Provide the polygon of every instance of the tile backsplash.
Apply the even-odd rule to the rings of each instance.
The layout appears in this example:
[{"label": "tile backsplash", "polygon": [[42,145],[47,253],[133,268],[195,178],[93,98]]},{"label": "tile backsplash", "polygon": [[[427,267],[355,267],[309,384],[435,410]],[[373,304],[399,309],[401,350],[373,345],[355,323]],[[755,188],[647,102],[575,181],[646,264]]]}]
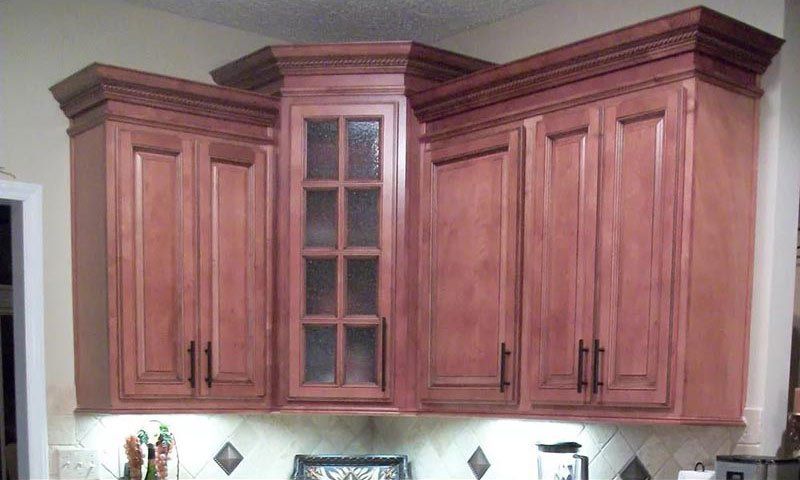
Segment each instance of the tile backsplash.
[{"label": "tile backsplash", "polygon": [[[125,460],[121,447],[125,436],[132,434],[153,418],[168,423],[175,434],[178,450],[171,463],[171,478],[179,465],[180,479],[287,479],[292,473],[294,454],[406,454],[409,458],[415,479],[475,479],[467,461],[480,446],[490,465],[482,479],[532,479],[535,475],[535,442],[576,441],[582,445],[581,453],[590,459],[590,479],[614,479],[636,455],[654,479],[676,479],[678,469],[692,469],[698,460],[711,469],[716,455],[730,453],[742,434],[743,428],[721,427],[651,426],[575,423],[527,420],[432,417],[383,417],[279,414],[263,415],[214,414],[210,415],[64,415],[51,418],[51,430],[59,433],[50,440],[51,446],[75,445],[98,450],[101,461],[100,478],[108,479],[120,477]],[[243,456],[243,460],[228,478],[213,458],[226,442],[230,442]]]}]

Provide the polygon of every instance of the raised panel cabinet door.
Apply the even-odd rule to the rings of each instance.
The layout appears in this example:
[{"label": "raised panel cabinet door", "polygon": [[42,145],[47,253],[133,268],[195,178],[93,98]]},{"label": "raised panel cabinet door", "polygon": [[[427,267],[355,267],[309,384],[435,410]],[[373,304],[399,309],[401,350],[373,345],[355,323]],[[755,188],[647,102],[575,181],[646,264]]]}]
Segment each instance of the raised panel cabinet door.
[{"label": "raised panel cabinet door", "polygon": [[201,340],[195,353],[200,366],[198,380],[202,397],[248,399],[266,395],[267,335],[266,327],[270,303],[270,262],[272,243],[271,224],[272,190],[268,184],[268,160],[266,147],[203,140],[199,145],[198,166],[200,237],[200,298]]},{"label": "raised panel cabinet door", "polygon": [[530,326],[531,335],[527,342],[531,388],[531,401],[535,404],[582,404],[590,399],[589,376],[589,347],[593,340],[596,230],[600,113],[598,107],[581,109],[551,114],[526,121],[527,151],[525,180],[531,195],[525,198],[525,234],[524,238],[525,268],[523,287],[524,317]]},{"label": "raised panel cabinet door", "polygon": [[468,404],[507,404],[516,401],[518,389],[517,360],[517,250],[520,222],[518,218],[520,194],[520,129],[471,140],[456,138],[434,143],[426,154],[422,176],[421,217],[422,238],[419,318],[420,392],[422,401]]},{"label": "raised panel cabinet door", "polygon": [[288,367],[289,401],[388,402],[392,397],[393,308],[395,213],[397,154],[397,104],[329,104],[292,106],[290,117],[291,150],[290,155],[289,270]]},{"label": "raised panel cabinet door", "polygon": [[118,228],[118,271],[120,303],[119,322],[122,383],[122,397],[148,398],[189,397],[193,395],[190,358],[187,352],[195,338],[196,321],[195,216],[194,146],[191,140],[180,135],[118,127],[116,178],[117,200],[116,216]]},{"label": "raised panel cabinet door", "polygon": [[681,135],[683,90],[673,87],[630,96],[604,108],[604,138],[600,200],[598,275],[598,304],[599,326],[598,337],[592,346],[593,370],[593,389],[597,402],[610,405],[668,406],[674,350],[673,319],[678,238],[676,225],[680,201],[677,197],[682,162]]}]

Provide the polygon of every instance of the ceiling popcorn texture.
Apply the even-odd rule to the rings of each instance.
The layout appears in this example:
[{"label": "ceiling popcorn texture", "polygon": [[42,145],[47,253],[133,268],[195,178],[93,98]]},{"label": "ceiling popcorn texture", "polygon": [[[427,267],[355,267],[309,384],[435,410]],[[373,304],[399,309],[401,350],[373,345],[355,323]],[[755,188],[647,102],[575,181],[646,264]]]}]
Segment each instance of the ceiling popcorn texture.
[{"label": "ceiling popcorn texture", "polygon": [[548,0],[290,0],[124,0],[129,3],[161,10],[286,40],[292,42],[332,42],[378,40],[412,40],[431,42],[476,26],[502,19],[541,4]]}]

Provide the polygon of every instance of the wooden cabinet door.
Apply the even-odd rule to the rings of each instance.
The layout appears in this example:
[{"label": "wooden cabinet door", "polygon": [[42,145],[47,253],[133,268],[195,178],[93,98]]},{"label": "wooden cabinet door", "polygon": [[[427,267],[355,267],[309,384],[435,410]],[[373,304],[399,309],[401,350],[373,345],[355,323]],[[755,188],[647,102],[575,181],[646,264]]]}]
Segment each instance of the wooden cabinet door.
[{"label": "wooden cabinet door", "polygon": [[597,107],[555,113],[527,121],[526,190],[532,192],[525,200],[525,270],[523,288],[525,317],[531,330],[528,348],[531,388],[531,399],[534,404],[580,404],[590,400],[589,376],[589,348],[593,340],[595,269],[595,249],[600,115]]},{"label": "wooden cabinet door", "polygon": [[421,196],[420,302],[419,306],[420,394],[423,402],[443,402],[469,404],[496,404],[513,403],[517,397],[517,249],[520,223],[518,215],[520,196],[520,130],[514,130],[471,140],[453,138],[432,144],[423,161]]},{"label": "wooden cabinet door", "polygon": [[294,400],[386,401],[391,398],[392,298],[394,280],[395,182],[397,142],[396,104],[341,105],[295,105],[291,111],[290,220],[289,251],[290,260],[289,397]]},{"label": "wooden cabinet door", "polygon": [[271,306],[270,297],[271,222],[272,190],[268,185],[268,161],[266,148],[204,140],[199,143],[198,157],[200,265],[200,307],[201,333],[194,357],[199,364],[197,380],[201,395],[206,397],[243,399],[264,396],[266,377],[266,336],[267,314]]},{"label": "wooden cabinet door", "polygon": [[671,88],[631,95],[604,108],[604,139],[600,202],[598,276],[599,282],[598,305],[599,323],[598,342],[592,353],[596,361],[597,401],[603,404],[627,404],[647,406],[668,405],[671,369],[675,284],[677,235],[676,222],[680,199],[676,198],[681,165],[682,90]]},{"label": "wooden cabinet door", "polygon": [[194,146],[190,139],[174,134],[152,133],[148,130],[135,130],[120,126],[117,132],[116,183],[117,207],[109,221],[113,223],[115,214],[118,231],[118,268],[120,308],[120,360],[122,397],[190,397],[194,392],[190,381],[191,363],[187,351],[195,337],[196,320],[195,269],[196,250],[194,212],[195,205]]}]

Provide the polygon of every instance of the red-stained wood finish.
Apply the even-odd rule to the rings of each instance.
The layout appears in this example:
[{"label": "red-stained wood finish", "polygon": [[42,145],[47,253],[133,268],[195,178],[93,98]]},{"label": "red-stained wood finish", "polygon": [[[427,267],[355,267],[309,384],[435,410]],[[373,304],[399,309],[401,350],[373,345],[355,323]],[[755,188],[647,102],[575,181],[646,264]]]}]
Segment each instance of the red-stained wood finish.
[{"label": "red-stained wood finish", "polygon": [[[427,413],[696,424],[740,424],[745,400],[754,236],[758,97],[761,77],[783,41],[707,8],[695,7],[500,66],[411,42],[269,46],[211,72],[223,88],[94,63],[51,88],[70,121],[76,381],[79,409],[95,411],[279,410],[288,412]],[[379,151],[379,175],[348,176],[350,157]],[[328,119],[339,128],[335,141],[308,146],[310,122]],[[351,121],[378,122],[379,140],[351,142],[346,130]],[[335,150],[336,167],[321,176],[307,175],[308,165]],[[351,227],[373,226],[376,233],[351,244]]]},{"label": "red-stained wood finish", "polygon": [[[109,411],[262,409],[268,407],[268,322],[272,306],[272,189],[269,174],[276,103],[265,96],[94,63],[51,89],[70,119],[73,209],[74,299],[78,410]],[[210,345],[211,361],[203,351]]]},{"label": "red-stained wood finish", "polygon": [[[748,344],[752,290],[754,245],[757,153],[758,101],[704,81],[698,81],[696,85],[692,174],[686,181],[684,188],[691,191],[691,206],[688,219],[684,221],[691,234],[684,239],[690,255],[682,272],[688,277],[688,284],[683,286],[687,322],[685,346],[686,352],[684,383],[695,386],[685,391],[684,416],[695,418],[730,418],[740,416],[744,405],[747,386]],[[721,402],[712,389],[731,392],[730,397]],[[709,344],[717,346],[711,350],[707,348]]]},{"label": "red-stained wood finish", "polygon": [[420,320],[418,333],[420,382],[419,393],[422,402],[495,403],[515,403],[518,389],[517,361],[518,353],[518,290],[517,245],[520,228],[519,210],[521,166],[520,131],[515,130],[469,141],[458,138],[431,145],[423,160],[421,204]]},{"label": "red-stained wood finish", "polygon": [[[422,151],[434,151],[437,145],[459,144],[521,127],[526,132],[522,243],[520,403],[514,414],[539,417],[660,422],[741,424],[745,395],[752,270],[759,79],[783,41],[700,6],[504,65],[490,68],[411,96],[411,104],[421,122]],[[467,399],[428,407],[440,413],[502,414],[498,407],[470,405]],[[421,283],[419,325],[436,318],[424,305],[441,292],[425,290]],[[422,198],[420,257],[423,265],[427,256],[425,210],[429,200]],[[472,219],[447,227],[453,231],[470,231]]]},{"label": "red-stained wood finish", "polygon": [[598,363],[596,382],[604,384],[598,389],[597,401],[603,404],[667,405],[667,385],[672,375],[670,364],[674,311],[676,231],[678,177],[682,162],[680,145],[683,92],[679,87],[631,96],[604,108],[604,121],[598,245],[598,332],[592,354]]},{"label": "red-stained wood finish", "polygon": [[270,303],[269,289],[272,279],[268,275],[272,252],[267,225],[271,225],[271,188],[268,184],[268,166],[267,153],[264,148],[214,141],[200,142],[197,169],[199,177],[200,259],[200,335],[194,356],[200,365],[197,383],[203,396],[225,398],[263,397],[265,393],[267,308]]},{"label": "red-stained wood finish", "polygon": [[600,112],[598,107],[581,108],[550,114],[526,122],[528,146],[525,209],[525,318],[531,321],[530,349],[531,397],[535,403],[582,404],[590,400],[591,350],[594,338],[595,298],[595,260],[599,158]]},{"label": "red-stained wood finish", "polygon": [[[324,399],[384,401],[390,397],[389,378],[392,374],[388,340],[394,318],[392,295],[394,283],[395,195],[394,185],[397,166],[395,147],[397,141],[396,106],[392,104],[349,104],[345,105],[306,105],[293,107],[291,111],[291,133],[290,196],[293,201],[290,213],[290,299],[289,392],[292,399],[320,400]],[[379,165],[376,178],[351,178],[348,174],[350,140],[347,124],[351,120],[369,120],[379,122]],[[337,169],[330,179],[309,178],[311,155],[307,147],[308,123],[320,120],[335,121],[337,126]],[[321,382],[306,379],[311,362],[305,349],[307,329],[316,326],[334,327],[336,347],[332,362],[334,374],[329,381]],[[334,198],[323,207],[332,209],[334,218],[330,218],[335,238],[330,246],[308,245],[306,239],[314,233],[307,232],[313,222],[309,196],[321,192],[330,192]],[[364,328],[373,332],[372,355],[360,355],[370,366],[362,366],[363,372],[371,371],[373,378],[354,381],[348,379],[347,356],[358,354],[346,339],[347,329]],[[374,219],[363,218],[363,224],[351,224],[349,217],[351,195],[358,192],[375,194],[377,202]],[[308,278],[308,261],[327,260],[335,263],[335,278],[332,282],[333,291],[326,296],[312,278]],[[357,285],[373,291],[376,310],[350,312],[351,300],[347,295]],[[374,283],[362,286],[357,276],[348,270],[353,261],[375,261]],[[377,243],[366,245],[353,244],[347,233],[352,229],[365,228],[371,220],[375,222]],[[308,303],[327,302],[322,297],[332,297],[329,312],[319,313],[312,310]]]},{"label": "red-stained wood finish", "polygon": [[137,131],[125,128],[118,130],[117,189],[120,269],[119,274],[121,301],[119,316],[121,331],[122,397],[190,397],[193,392],[188,381],[190,366],[184,353],[194,339],[195,315],[195,217],[183,213],[193,211],[195,198],[194,147],[190,140],[181,136]]},{"label": "red-stained wood finish", "polygon": [[372,96],[393,93],[403,94],[420,91],[441,83],[495,65],[490,62],[458,54],[415,42],[397,41],[393,42],[358,42],[334,44],[273,45],[265,47],[241,58],[217,68],[210,72],[215,82],[221,85],[269,93],[309,98],[331,95],[361,95]]},{"label": "red-stained wood finish", "polygon": [[[395,411],[415,408],[415,350],[408,347],[414,344],[415,312],[409,292],[416,289],[416,258],[413,254],[418,218],[416,214],[418,157],[418,125],[408,106],[407,95],[494,64],[412,42],[361,43],[269,46],[214,70],[211,75],[219,84],[279,95],[281,106],[281,143],[283,156],[278,166],[278,210],[290,213],[278,218],[278,249],[288,254],[277,256],[277,278],[286,280],[276,285],[277,301],[275,361],[276,403],[283,411]],[[369,180],[347,178],[345,171],[349,146],[345,125],[349,119],[379,119],[381,124],[381,178]],[[329,119],[338,123],[338,176],[322,180],[308,177],[307,121]],[[379,221],[380,245],[348,247],[348,191],[380,189]],[[377,310],[355,315],[346,312],[348,285],[357,281],[348,274],[348,259],[377,258],[379,264],[375,288],[378,295]],[[335,260],[335,306],[324,313],[306,311],[309,289],[306,264],[307,260]],[[333,371],[327,360],[325,376],[306,375],[308,368],[320,359],[306,351],[308,329],[325,326],[335,329],[335,348],[325,353],[324,358],[335,357]],[[312,216],[314,221],[327,218],[335,227],[335,245],[305,245],[306,223]],[[335,203],[322,217],[309,215],[308,194],[325,191],[334,192]],[[375,346],[366,350],[348,345],[346,331],[358,327],[374,333]],[[375,375],[348,382],[348,358]],[[311,300],[327,297],[312,287]]]}]

